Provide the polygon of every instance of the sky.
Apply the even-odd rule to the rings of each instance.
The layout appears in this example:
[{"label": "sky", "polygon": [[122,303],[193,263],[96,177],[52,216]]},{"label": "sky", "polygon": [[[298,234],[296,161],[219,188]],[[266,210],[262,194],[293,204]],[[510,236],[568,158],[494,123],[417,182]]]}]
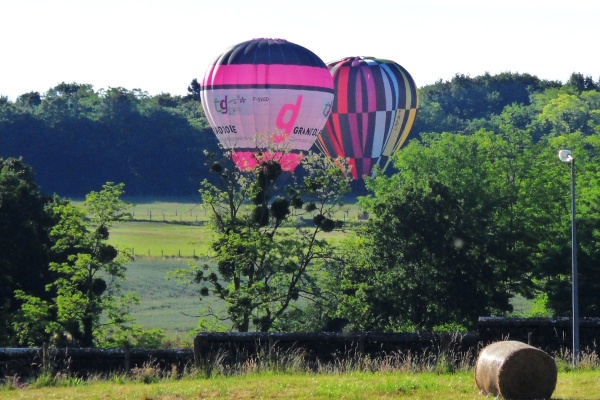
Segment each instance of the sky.
[{"label": "sky", "polygon": [[143,90],[150,95],[165,93],[186,96],[189,83],[194,79],[201,81],[207,66],[230,46],[255,38],[280,38],[303,46],[314,52],[326,63],[350,56],[368,56],[393,60],[408,70],[419,87],[449,80],[458,73],[473,77],[488,73],[528,73],[542,79],[566,82],[574,71],[600,81],[600,54],[598,50],[600,0],[318,0],[0,0],[0,95],[14,101],[19,95],[33,91],[43,94],[62,82],[93,85],[95,91],[112,87]]}]

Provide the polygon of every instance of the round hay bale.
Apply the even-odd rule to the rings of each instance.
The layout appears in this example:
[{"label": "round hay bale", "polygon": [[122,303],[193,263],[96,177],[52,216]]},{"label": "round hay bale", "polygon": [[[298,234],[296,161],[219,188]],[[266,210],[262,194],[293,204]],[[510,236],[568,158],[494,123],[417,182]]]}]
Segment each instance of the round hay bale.
[{"label": "round hay bale", "polygon": [[554,359],[542,350],[518,341],[500,341],[491,344],[482,349],[475,364],[475,379],[478,387],[482,393],[488,395],[501,396],[506,399],[550,399],[556,386],[557,378],[557,368]]}]

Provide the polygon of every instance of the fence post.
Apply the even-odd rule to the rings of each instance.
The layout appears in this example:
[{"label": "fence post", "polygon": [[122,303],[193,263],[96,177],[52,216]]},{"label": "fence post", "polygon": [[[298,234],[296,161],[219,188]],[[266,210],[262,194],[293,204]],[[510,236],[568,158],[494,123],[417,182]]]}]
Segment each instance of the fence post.
[{"label": "fence post", "polygon": [[131,359],[131,353],[130,348],[128,344],[124,344],[124,368],[126,373],[129,373],[130,371]]},{"label": "fence post", "polygon": [[43,342],[42,351],[42,370],[44,375],[48,375],[51,374],[51,367],[49,357],[49,346],[48,342]]},{"label": "fence post", "polygon": [[364,346],[365,340],[365,336],[364,334],[360,334],[358,340],[358,351],[360,355],[363,355],[365,351]]},{"label": "fence post", "polygon": [[194,339],[193,343],[194,343],[193,347],[194,359],[194,364],[196,369],[200,369],[202,365],[202,359],[201,348],[202,344],[200,339],[199,339],[197,335]]}]

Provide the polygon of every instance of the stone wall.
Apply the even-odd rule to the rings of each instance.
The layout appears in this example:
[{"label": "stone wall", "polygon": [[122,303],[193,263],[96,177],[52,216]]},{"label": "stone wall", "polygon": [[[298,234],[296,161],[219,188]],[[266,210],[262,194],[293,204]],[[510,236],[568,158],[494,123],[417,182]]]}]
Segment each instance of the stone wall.
[{"label": "stone wall", "polygon": [[[514,318],[480,317],[478,323],[478,332],[469,334],[401,333],[380,334],[376,333],[230,333],[201,332],[194,338],[194,349],[144,350],[140,349],[38,348],[0,348],[0,378],[15,376],[25,378],[39,375],[45,368],[83,377],[125,372],[148,365],[162,370],[171,371],[175,368],[179,371],[192,366],[202,367],[209,363],[229,363],[242,362],[253,356],[268,354],[274,356],[301,351],[305,360],[327,362],[357,355],[367,355],[374,357],[400,352],[416,354],[448,352],[468,354],[475,357],[481,348],[490,343],[503,340],[517,340],[531,345],[552,354],[565,349],[572,349],[572,325],[570,319]],[[580,323],[580,351],[600,353],[596,343],[600,338],[600,318],[581,318]]]},{"label": "stone wall", "polygon": [[192,366],[194,361],[193,350],[189,349],[155,350],[147,350],[76,348],[50,348],[0,348],[0,377],[7,377],[16,375],[22,378],[37,376],[45,370],[64,373],[74,376],[82,377],[127,372],[135,368],[141,368],[149,365],[170,372],[174,367],[181,371],[187,366]]},{"label": "stone wall", "polygon": [[374,333],[226,333],[200,332],[194,340],[194,356],[197,363],[218,358],[226,363],[242,362],[253,356],[266,352],[284,354],[296,351],[301,351],[305,359],[311,361],[329,362],[335,359],[362,354],[367,354],[373,357],[377,357],[395,352],[410,352],[414,354],[421,354],[425,352],[439,353],[441,351],[468,352],[477,347],[478,339],[477,334],[443,334],[425,333],[421,334],[403,333],[380,334]]},{"label": "stone wall", "polygon": [[[523,342],[551,353],[567,348],[572,349],[572,323],[570,318],[514,318],[480,317],[478,323],[478,335],[481,342],[486,344],[502,340],[515,340]],[[579,325],[579,341],[581,350],[599,353],[597,343],[600,339],[600,318],[580,318]]]}]

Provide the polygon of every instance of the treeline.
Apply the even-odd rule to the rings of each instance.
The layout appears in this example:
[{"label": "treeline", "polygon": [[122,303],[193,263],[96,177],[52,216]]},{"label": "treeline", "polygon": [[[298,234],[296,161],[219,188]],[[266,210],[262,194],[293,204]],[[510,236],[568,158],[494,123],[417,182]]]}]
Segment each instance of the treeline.
[{"label": "treeline", "polygon": [[[574,72],[567,82],[542,80],[532,75],[506,72],[496,75],[485,74],[474,78],[458,74],[449,81],[439,81],[432,85],[419,88],[420,102],[419,112],[411,137],[418,137],[425,132],[448,132],[471,133],[483,127],[490,127],[489,122],[512,107],[524,109],[537,102],[537,108],[531,111],[540,112],[545,104],[543,98],[550,100],[557,93],[576,95],[586,92],[597,92],[600,88],[600,83],[587,76]],[[536,126],[533,134],[537,139],[547,133],[542,126]],[[546,92],[545,96],[539,97]]]},{"label": "treeline", "polygon": [[13,104],[0,96],[0,157],[20,157],[35,170],[37,181],[44,193],[80,197],[109,181],[126,183],[129,196],[165,195],[183,197],[197,195],[202,175],[205,150],[217,151],[217,142],[201,111],[199,103],[193,94],[184,97],[165,94],[150,96],[139,90],[128,91],[122,88],[95,91],[90,84],[62,83],[42,95],[33,92],[20,95]]},{"label": "treeline", "polygon": [[[14,103],[0,95],[0,157],[23,157],[24,161],[34,169],[37,181],[44,193],[73,197],[81,197],[108,181],[125,183],[128,196],[196,196],[201,179],[208,177],[204,164],[204,150],[218,151],[217,141],[202,113],[199,102],[197,81],[193,80],[188,88],[189,96],[173,96],[166,94],[151,96],[140,90],[129,90],[118,88],[95,90],[90,84],[62,83],[44,93],[34,92],[22,94]],[[457,75],[449,81],[440,81],[419,89],[420,105],[418,116],[410,137],[415,138],[426,132],[473,132],[482,127],[487,127],[493,116],[499,116],[508,106],[529,107],[536,95],[566,87],[573,94],[598,90],[598,83],[591,78],[574,73],[566,84],[555,81],[545,81],[528,74],[504,73],[496,75],[487,74],[473,78],[463,75]],[[532,133],[539,138],[548,132],[541,125],[540,130]]]}]

